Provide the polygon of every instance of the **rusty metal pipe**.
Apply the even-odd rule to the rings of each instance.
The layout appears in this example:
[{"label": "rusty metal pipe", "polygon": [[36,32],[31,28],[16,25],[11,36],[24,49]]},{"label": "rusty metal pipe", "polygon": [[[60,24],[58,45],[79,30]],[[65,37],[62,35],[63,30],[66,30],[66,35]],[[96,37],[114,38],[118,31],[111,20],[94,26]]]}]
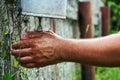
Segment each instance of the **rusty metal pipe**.
[{"label": "rusty metal pipe", "polygon": [[[78,18],[79,22],[80,34],[80,38],[92,38],[93,36],[93,32],[92,17],[92,6],[90,2],[79,2],[78,5],[79,5],[78,8]],[[82,80],[95,80],[95,67],[87,65],[83,65],[81,66],[82,70]]]},{"label": "rusty metal pipe", "polygon": [[91,3],[89,2],[79,2],[79,8],[78,15],[80,30],[80,34],[81,32],[80,38],[89,38],[93,37],[93,33],[92,24],[92,12]]},{"label": "rusty metal pipe", "polygon": [[100,10],[101,10],[101,14],[102,20],[101,19],[102,25],[102,36],[105,36],[109,34],[110,28],[110,8],[108,7],[101,7]]}]

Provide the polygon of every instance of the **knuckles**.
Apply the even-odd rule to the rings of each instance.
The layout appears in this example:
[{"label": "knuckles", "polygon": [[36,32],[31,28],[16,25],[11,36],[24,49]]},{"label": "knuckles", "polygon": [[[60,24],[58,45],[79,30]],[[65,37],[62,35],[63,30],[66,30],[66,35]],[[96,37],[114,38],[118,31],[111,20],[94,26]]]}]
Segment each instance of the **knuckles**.
[{"label": "knuckles", "polygon": [[[25,36],[23,36],[25,40],[20,41],[12,45],[11,54],[15,56],[18,56],[15,54],[21,52],[16,50],[19,48],[17,47],[21,46],[21,50],[22,49],[27,48],[31,48],[31,50],[27,51],[32,55],[27,55],[30,56],[32,57],[32,61],[36,62],[35,63],[34,65],[25,65],[21,63],[23,62],[24,64],[24,60],[20,59],[21,65],[28,68],[38,67],[42,67],[46,66],[55,61],[58,60],[59,56],[59,54],[55,54],[55,50],[58,46],[59,40],[58,42],[57,37],[53,32],[49,31],[41,32],[31,31],[33,32],[27,32],[27,36],[29,36],[29,38],[27,39],[25,39]],[[22,45],[23,45],[25,46],[22,47]]]}]

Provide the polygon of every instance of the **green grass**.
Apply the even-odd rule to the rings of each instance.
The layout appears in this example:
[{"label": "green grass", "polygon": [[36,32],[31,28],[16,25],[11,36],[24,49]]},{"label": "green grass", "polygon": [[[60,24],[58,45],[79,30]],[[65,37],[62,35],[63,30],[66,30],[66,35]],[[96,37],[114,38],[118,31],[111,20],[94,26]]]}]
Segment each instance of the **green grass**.
[{"label": "green grass", "polygon": [[107,68],[97,67],[96,70],[96,80],[120,80],[120,68]]},{"label": "green grass", "polygon": [[[120,80],[120,68],[110,68],[100,67],[96,67],[96,71],[95,80]],[[80,66],[81,65],[77,64],[75,73],[72,79],[73,80],[80,80],[81,78],[81,71]]]}]

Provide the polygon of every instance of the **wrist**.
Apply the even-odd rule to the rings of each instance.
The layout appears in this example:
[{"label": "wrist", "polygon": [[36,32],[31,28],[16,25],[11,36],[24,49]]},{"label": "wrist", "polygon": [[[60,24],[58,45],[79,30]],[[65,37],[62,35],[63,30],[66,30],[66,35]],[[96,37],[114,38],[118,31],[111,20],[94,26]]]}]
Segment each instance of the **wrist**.
[{"label": "wrist", "polygon": [[62,39],[62,40],[60,44],[60,51],[61,57],[63,61],[72,61],[73,54],[72,56],[73,53],[73,51],[74,43],[69,39]]}]

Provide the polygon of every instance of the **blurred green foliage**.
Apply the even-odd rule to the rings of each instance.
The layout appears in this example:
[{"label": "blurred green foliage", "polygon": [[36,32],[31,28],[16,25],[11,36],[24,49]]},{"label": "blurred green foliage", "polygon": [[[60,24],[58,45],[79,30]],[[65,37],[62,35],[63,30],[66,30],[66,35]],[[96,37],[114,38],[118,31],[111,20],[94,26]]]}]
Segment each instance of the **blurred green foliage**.
[{"label": "blurred green foliage", "polygon": [[80,80],[81,78],[81,73],[80,64],[76,64],[75,72],[73,76],[72,80]]},{"label": "blurred green foliage", "polygon": [[96,80],[120,80],[120,68],[107,68],[100,67],[96,68]]},{"label": "blurred green foliage", "polygon": [[12,80],[12,74],[10,73],[7,74],[2,77],[2,80]]},{"label": "blurred green foliage", "polygon": [[105,4],[111,8],[111,30],[114,31],[119,31],[120,29],[120,0],[104,0]]}]

